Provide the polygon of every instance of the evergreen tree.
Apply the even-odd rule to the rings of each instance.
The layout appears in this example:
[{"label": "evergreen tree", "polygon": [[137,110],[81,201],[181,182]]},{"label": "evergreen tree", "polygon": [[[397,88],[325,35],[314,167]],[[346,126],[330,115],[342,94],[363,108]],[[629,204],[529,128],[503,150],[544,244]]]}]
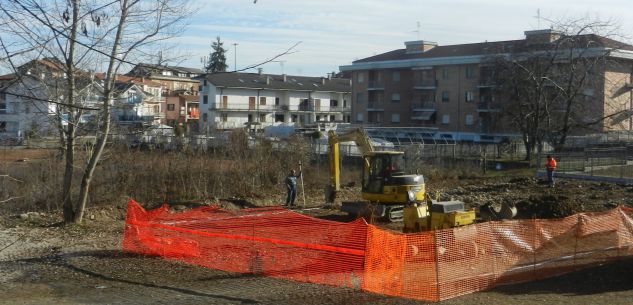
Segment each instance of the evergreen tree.
[{"label": "evergreen tree", "polygon": [[226,64],[226,58],[225,54],[227,50],[223,48],[223,42],[221,42],[219,35],[216,41],[212,43],[212,47],[213,51],[210,55],[210,58],[204,70],[208,73],[221,72],[225,72],[229,66]]}]

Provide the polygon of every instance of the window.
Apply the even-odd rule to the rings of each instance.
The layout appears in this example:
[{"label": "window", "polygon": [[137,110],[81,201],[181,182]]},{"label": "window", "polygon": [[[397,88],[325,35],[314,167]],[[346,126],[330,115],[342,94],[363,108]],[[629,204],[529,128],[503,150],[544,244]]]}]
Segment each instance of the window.
[{"label": "window", "polygon": [[449,79],[450,75],[449,77],[449,68],[445,67],[442,70],[442,79],[446,80]]},{"label": "window", "polygon": [[475,67],[473,66],[466,66],[465,75],[467,79],[471,79],[475,77]]},{"label": "window", "polygon": [[335,116],[334,115],[330,115],[329,121],[333,122],[334,120],[335,122]]},{"label": "window", "polygon": [[227,122],[228,120],[228,114],[224,113],[222,115],[221,113],[220,120],[222,122]]},{"label": "window", "polygon": [[359,122],[363,122],[364,118],[363,117],[363,113],[357,113],[356,117],[356,121]]},{"label": "window", "polygon": [[284,115],[282,114],[275,114],[275,122],[284,122]]},{"label": "window", "polygon": [[207,122],[208,118],[208,114],[207,113],[203,113],[203,121],[206,122]]},{"label": "window", "polygon": [[259,121],[262,122],[266,122],[266,114],[260,114],[259,117]]},{"label": "window", "polygon": [[280,105],[280,98],[279,97],[275,97],[275,105],[278,106]]},{"label": "window", "polygon": [[445,114],[445,115],[442,116],[442,124],[449,124],[450,122],[450,115]]},{"label": "window", "polygon": [[207,80],[205,79],[203,83],[203,86],[206,86],[207,84]]},{"label": "window", "polygon": [[167,76],[171,76],[172,74],[172,72],[170,71],[162,71],[162,75]]},{"label": "window", "polygon": [[6,114],[7,112],[7,106],[6,102],[0,102],[0,114]]},{"label": "window", "polygon": [[473,102],[474,100],[474,92],[470,91],[466,91],[465,94],[465,101],[468,102]]},{"label": "window", "polygon": [[391,118],[391,122],[394,123],[400,123],[400,115],[396,113],[392,114]]},{"label": "window", "polygon": [[474,122],[473,115],[471,114],[467,114],[466,117],[466,125],[470,125],[469,126],[474,124]]},{"label": "window", "polygon": [[4,121],[0,121],[0,132],[5,132],[7,131],[6,128],[7,123]]},{"label": "window", "polygon": [[442,91],[442,102],[449,102],[449,91]]},{"label": "window", "polygon": [[345,98],[343,101],[343,107],[346,108],[347,108],[347,101]]},{"label": "window", "polygon": [[338,107],[338,100],[330,100],[330,107]]},{"label": "window", "polygon": [[253,122],[253,118],[252,114],[248,114],[248,120],[249,124],[251,122]]},{"label": "window", "polygon": [[266,97],[262,96],[261,98],[260,96],[260,105],[266,105]]},{"label": "window", "polygon": [[167,104],[167,110],[170,111],[174,111],[175,109],[175,104]]},{"label": "window", "polygon": [[204,95],[203,98],[203,104],[208,104],[208,95]]},{"label": "window", "polygon": [[400,72],[398,71],[394,71],[392,75],[392,78],[393,82],[399,82],[400,80]]},{"label": "window", "polygon": [[396,103],[399,102],[400,102],[400,94],[398,93],[393,93],[392,96],[391,101]]},{"label": "window", "polygon": [[358,73],[357,76],[357,82],[359,83],[363,83],[364,81],[364,74],[362,73]]}]

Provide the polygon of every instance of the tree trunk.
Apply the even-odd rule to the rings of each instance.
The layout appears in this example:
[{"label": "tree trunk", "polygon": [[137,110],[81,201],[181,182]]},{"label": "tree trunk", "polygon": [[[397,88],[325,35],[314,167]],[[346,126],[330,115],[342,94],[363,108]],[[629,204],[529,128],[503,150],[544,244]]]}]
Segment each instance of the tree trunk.
[{"label": "tree trunk", "polygon": [[[64,222],[67,223],[74,221],[76,215],[71,194],[72,192],[73,173],[75,165],[74,153],[74,149],[76,130],[73,124],[75,117],[71,108],[68,117],[68,130],[66,134],[66,165],[63,182],[63,214]],[[79,24],[79,5],[78,0],[72,0],[73,14],[73,18],[70,36],[69,52],[65,63],[67,71],[67,85],[68,83],[67,93],[68,103],[73,106],[75,99],[75,78],[74,59],[76,43],[77,31]]]},{"label": "tree trunk", "polygon": [[115,66],[117,65],[116,58],[122,38],[128,10],[128,0],[123,0],[121,4],[122,11],[118,26],[116,35],[110,55],[110,59],[104,87],[104,100],[103,104],[104,120],[101,131],[101,135],[96,144],[95,150],[91,156],[85,170],[80,187],[79,196],[75,211],[75,216],[73,221],[77,223],[81,222],[83,217],[88,198],[91,183],[97,164],[100,159],[106,145],[110,128],[110,121],[111,117],[110,102],[112,99],[112,91],[114,84],[116,71]]}]

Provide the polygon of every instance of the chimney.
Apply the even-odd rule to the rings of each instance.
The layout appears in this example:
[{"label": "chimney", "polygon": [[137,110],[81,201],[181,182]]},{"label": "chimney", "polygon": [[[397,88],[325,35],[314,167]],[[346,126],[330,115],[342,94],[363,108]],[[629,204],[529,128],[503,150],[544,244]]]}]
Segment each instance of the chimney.
[{"label": "chimney", "polygon": [[331,73],[326,74],[328,75],[328,80],[330,80],[334,77],[335,73],[333,72]]},{"label": "chimney", "polygon": [[324,85],[325,85],[326,79],[327,78],[321,77],[321,84]]},{"label": "chimney", "polygon": [[266,76],[266,84],[269,85],[271,80],[269,76]]},{"label": "chimney", "polygon": [[258,73],[260,76],[263,72],[263,68],[258,68]]},{"label": "chimney", "polygon": [[551,29],[547,29],[543,30],[524,31],[526,43],[529,45],[544,44],[552,42],[557,40],[563,35],[559,32],[555,31]]},{"label": "chimney", "polygon": [[287,78],[286,74],[282,74],[282,78],[283,82],[287,82]]},{"label": "chimney", "polygon": [[420,40],[416,41],[411,41],[405,42],[406,52],[408,54],[423,53],[437,46],[437,43],[435,42]]}]

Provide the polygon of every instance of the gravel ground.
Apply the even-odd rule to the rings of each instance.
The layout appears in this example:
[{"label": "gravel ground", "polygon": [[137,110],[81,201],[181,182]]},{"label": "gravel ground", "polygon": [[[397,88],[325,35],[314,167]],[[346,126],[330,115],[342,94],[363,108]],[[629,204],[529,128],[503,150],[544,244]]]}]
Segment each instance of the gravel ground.
[{"label": "gravel ground", "polygon": [[[121,252],[124,211],[122,206],[89,210],[88,215],[95,215],[93,220],[88,219],[81,225],[62,227],[56,224],[62,215],[35,213],[21,215],[1,215],[0,223],[0,304],[269,304],[428,304],[424,302],[365,293],[360,291],[226,272],[187,265],[154,257],[144,257]],[[498,287],[490,291],[475,293],[442,302],[442,304],[602,304],[630,304],[633,299],[633,260],[624,260],[607,265],[579,271],[558,277],[526,284]],[[603,210],[618,202],[630,205],[631,187],[575,182],[561,182],[559,189],[551,190],[541,187],[537,180],[527,180],[475,183],[458,186],[444,195],[472,201],[495,201],[509,199],[523,201],[520,212],[526,217],[535,213],[544,213],[552,217],[580,210]],[[346,216],[335,211],[315,208],[304,212],[313,216],[346,221]],[[540,202],[554,202],[561,208],[538,209]],[[349,197],[356,191],[349,189]],[[591,191],[578,193],[578,189]]]}]

